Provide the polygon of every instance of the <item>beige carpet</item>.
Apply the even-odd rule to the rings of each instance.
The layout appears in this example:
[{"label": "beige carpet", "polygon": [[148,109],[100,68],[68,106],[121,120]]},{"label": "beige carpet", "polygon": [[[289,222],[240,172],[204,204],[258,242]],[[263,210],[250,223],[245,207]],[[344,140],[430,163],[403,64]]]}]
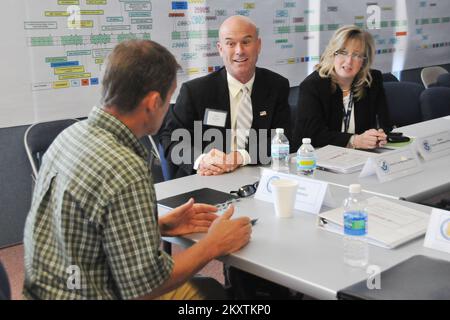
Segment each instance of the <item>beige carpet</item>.
[{"label": "beige carpet", "polygon": [[[0,260],[4,265],[9,278],[13,300],[20,300],[24,278],[23,245],[16,245],[8,248],[0,249]],[[224,280],[222,270],[222,263],[218,261],[212,261],[200,271],[201,274],[212,277],[216,279],[223,284]],[[175,254],[183,249],[173,244],[172,254]]]}]

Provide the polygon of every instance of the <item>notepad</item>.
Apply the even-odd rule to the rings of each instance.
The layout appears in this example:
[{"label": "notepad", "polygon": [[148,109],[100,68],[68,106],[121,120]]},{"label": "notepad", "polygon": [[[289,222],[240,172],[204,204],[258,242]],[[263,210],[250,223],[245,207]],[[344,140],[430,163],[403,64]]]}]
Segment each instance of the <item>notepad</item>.
[{"label": "notepad", "polygon": [[[368,215],[368,232],[367,239],[371,244],[385,248],[391,249],[425,234],[429,220],[429,214],[403,206],[397,203],[377,197],[368,198],[366,209]],[[343,216],[344,208],[340,207],[320,214],[318,222],[320,227],[329,231],[343,234]]]},{"label": "notepad", "polygon": [[224,204],[235,201],[238,198],[228,193],[209,188],[202,188],[195,190],[191,191],[181,194],[159,200],[158,199],[158,204],[166,207],[172,209],[177,207],[187,202],[190,198],[194,199],[195,203],[203,203],[213,205],[217,205]]}]

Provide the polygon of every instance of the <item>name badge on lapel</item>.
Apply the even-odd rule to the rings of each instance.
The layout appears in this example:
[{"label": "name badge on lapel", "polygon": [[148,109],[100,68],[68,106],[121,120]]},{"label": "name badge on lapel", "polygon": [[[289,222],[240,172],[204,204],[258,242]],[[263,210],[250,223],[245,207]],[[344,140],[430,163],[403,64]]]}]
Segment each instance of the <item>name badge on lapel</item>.
[{"label": "name badge on lapel", "polygon": [[206,108],[203,122],[205,125],[212,126],[221,127],[225,127],[227,115],[226,111],[214,109]]}]

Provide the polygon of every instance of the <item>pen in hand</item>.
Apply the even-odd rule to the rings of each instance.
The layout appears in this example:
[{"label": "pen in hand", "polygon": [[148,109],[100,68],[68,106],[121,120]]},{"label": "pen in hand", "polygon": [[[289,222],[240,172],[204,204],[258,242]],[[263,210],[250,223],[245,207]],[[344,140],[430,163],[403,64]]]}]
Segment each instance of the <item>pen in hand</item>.
[{"label": "pen in hand", "polygon": [[258,220],[258,218],[254,218],[256,219],[251,219],[250,223],[251,223],[252,226],[254,226]]},{"label": "pen in hand", "polygon": [[[384,131],[380,125],[379,116],[380,115],[376,114],[376,130],[380,133],[386,134],[385,133]],[[375,147],[382,147],[385,143],[382,142],[387,138],[384,139],[379,136],[377,138],[377,146]]]},{"label": "pen in hand", "polygon": [[376,125],[375,123],[376,127],[376,130],[379,130],[380,129],[380,125],[379,118],[378,114],[376,114]]}]

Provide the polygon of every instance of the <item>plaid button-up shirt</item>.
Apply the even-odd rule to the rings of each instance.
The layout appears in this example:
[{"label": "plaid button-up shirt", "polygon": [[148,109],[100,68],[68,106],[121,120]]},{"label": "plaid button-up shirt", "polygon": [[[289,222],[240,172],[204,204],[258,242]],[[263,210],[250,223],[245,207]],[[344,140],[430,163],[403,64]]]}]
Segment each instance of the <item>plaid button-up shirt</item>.
[{"label": "plaid button-up shirt", "polygon": [[160,249],[160,235],[157,216],[156,199],[149,166],[146,161],[148,153],[129,129],[117,119],[96,106],[87,120],[74,124],[59,135],[44,156],[35,188],[31,207],[26,223],[24,236],[25,256],[25,273],[24,296],[30,299],[130,299],[148,294],[168,279],[173,267],[173,259]]}]

